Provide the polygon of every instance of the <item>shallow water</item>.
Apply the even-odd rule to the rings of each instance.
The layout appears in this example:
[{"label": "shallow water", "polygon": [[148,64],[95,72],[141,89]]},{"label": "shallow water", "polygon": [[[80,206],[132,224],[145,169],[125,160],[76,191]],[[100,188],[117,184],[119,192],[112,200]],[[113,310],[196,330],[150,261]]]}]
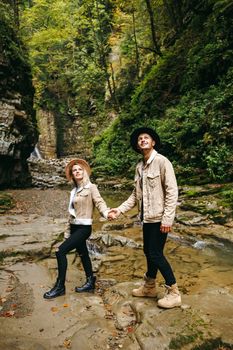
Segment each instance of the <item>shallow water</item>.
[{"label": "shallow water", "polygon": [[[231,292],[233,289],[233,277],[232,273],[233,263],[232,255],[233,251],[232,246],[228,245],[224,242],[214,241],[196,240],[192,239],[188,236],[180,235],[177,229],[169,237],[165,249],[165,254],[172,266],[180,286],[184,293],[189,293],[190,290],[197,291],[210,285],[215,285],[220,288],[226,288]],[[113,246],[108,249],[101,266],[99,272],[102,278],[114,278],[119,282],[141,278],[146,270],[145,258],[142,249],[134,249],[126,247]],[[112,231],[111,234],[124,236],[142,243],[142,239],[141,226],[137,224],[127,227],[132,223],[136,221],[136,210],[132,210],[126,214],[126,218],[122,216],[112,223],[121,225],[126,224],[127,228],[121,228],[120,230]],[[118,205],[129,196],[128,192],[102,192],[103,196],[110,207]],[[93,227],[94,231],[100,229],[102,225],[96,219]],[[158,273],[158,281],[161,285],[164,282],[161,275]],[[197,234],[201,228],[197,226]]]}]

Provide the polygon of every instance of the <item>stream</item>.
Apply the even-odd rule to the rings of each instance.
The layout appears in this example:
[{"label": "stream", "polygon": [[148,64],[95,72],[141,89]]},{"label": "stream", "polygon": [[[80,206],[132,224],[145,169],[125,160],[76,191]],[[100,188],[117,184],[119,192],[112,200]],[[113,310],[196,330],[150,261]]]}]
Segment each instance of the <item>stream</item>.
[{"label": "stream", "polygon": [[[71,252],[68,257],[67,288],[66,295],[50,301],[43,300],[42,295],[53,284],[56,277],[56,263],[54,248],[62,237],[66,224],[66,209],[69,193],[66,189],[27,189],[7,191],[17,200],[15,208],[0,216],[1,233],[0,238],[2,258],[0,268],[0,319],[1,323],[0,336],[0,349],[29,350],[56,350],[62,348],[81,350],[97,349],[158,350],[178,349],[191,350],[220,349],[225,350],[232,349],[233,339],[233,281],[232,272],[233,262],[232,255],[233,245],[230,239],[231,225],[217,225],[209,219],[196,213],[185,212],[179,206],[177,212],[178,219],[187,215],[187,221],[177,220],[169,237],[165,249],[166,255],[174,270],[182,296],[182,307],[169,310],[160,310],[153,298],[135,298],[131,296],[131,290],[140,284],[146,268],[142,245],[141,225],[137,220],[137,214],[135,208],[114,221],[109,222],[101,218],[96,211],[94,217],[93,232],[89,241],[89,248],[97,281],[97,287],[94,295],[76,295],[73,288],[85,280],[78,256]],[[110,207],[115,207],[128,197],[129,192],[102,190],[101,193]],[[158,297],[164,294],[164,282],[160,274],[157,275]],[[194,216],[194,225],[189,223]]]}]

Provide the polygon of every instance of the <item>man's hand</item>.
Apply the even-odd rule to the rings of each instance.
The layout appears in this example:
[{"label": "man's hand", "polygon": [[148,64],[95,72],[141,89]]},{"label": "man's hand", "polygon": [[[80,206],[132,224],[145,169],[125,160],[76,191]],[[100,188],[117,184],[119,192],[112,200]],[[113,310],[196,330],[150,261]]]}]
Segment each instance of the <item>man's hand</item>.
[{"label": "man's hand", "polygon": [[119,209],[117,208],[111,208],[109,212],[108,213],[108,218],[109,220],[113,220],[119,217],[121,213]]},{"label": "man's hand", "polygon": [[160,230],[162,233],[169,233],[171,230],[171,226],[162,224],[161,223]]}]

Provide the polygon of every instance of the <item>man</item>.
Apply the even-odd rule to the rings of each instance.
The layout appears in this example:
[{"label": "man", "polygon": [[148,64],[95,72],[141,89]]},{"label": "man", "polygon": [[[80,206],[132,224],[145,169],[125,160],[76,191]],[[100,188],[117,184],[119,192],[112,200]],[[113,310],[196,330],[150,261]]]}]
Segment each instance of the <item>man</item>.
[{"label": "man", "polygon": [[157,152],[160,145],[160,140],[159,136],[153,129],[146,127],[140,127],[133,132],[130,139],[132,148],[137,152],[142,154],[143,160],[138,163],[136,167],[135,178],[135,185],[132,193],[128,199],[117,208],[112,208],[108,215],[109,219],[115,219],[122,213],[126,212],[138,204],[139,215],[143,225],[143,238],[144,252],[147,262],[147,271],[144,275],[144,284],[137,289],[132,290],[132,296],[143,297],[156,297],[156,292],[155,279],[159,270],[165,280],[166,293],[164,297],[158,300],[158,306],[164,308],[173,308],[181,305],[181,298],[171,266],[163,254],[163,250],[167,239],[167,235],[171,230],[174,218],[178,195],[178,191],[176,179],[172,165],[168,159]]}]

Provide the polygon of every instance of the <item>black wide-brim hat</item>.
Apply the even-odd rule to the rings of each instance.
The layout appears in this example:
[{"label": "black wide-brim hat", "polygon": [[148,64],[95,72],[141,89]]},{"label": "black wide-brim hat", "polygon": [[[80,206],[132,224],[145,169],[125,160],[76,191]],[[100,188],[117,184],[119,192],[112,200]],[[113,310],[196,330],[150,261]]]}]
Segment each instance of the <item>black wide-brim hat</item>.
[{"label": "black wide-brim hat", "polygon": [[160,145],[160,138],[158,134],[152,129],[148,127],[140,127],[136,129],[135,129],[131,135],[130,138],[130,142],[132,147],[136,152],[140,153],[140,151],[138,148],[138,139],[139,135],[144,133],[150,135],[151,137],[155,142],[154,149],[157,150],[159,149]]}]

